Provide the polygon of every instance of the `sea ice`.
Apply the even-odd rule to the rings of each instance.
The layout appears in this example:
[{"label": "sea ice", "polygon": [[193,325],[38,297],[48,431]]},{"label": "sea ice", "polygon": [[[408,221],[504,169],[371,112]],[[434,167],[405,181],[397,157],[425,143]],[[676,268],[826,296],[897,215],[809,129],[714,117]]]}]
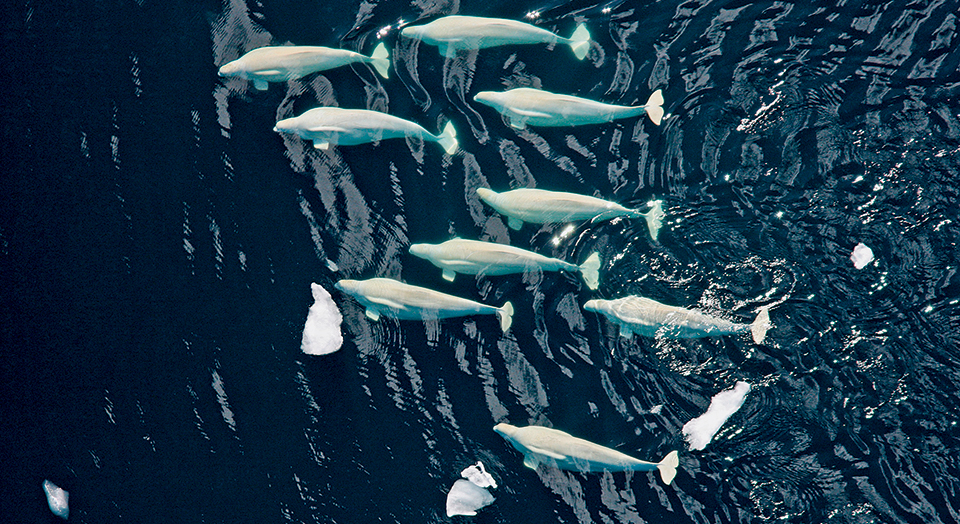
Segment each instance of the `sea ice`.
[{"label": "sea ice", "polygon": [[746,395],[752,387],[749,383],[738,381],[733,389],[720,392],[711,399],[710,405],[704,414],[689,421],[682,427],[682,432],[689,445],[689,450],[700,450],[704,449],[728,418],[738,411],[743,404]]},{"label": "sea ice", "polygon": [[874,260],[872,249],[862,243],[858,243],[855,247],[850,258],[856,269],[861,269]]},{"label": "sea ice", "polygon": [[44,480],[42,486],[45,493],[50,510],[56,515],[66,520],[69,514],[68,499],[68,492],[57,486],[49,480]]},{"label": "sea ice", "polygon": [[476,464],[468,467],[461,472],[461,476],[477,485],[479,487],[484,488],[489,487],[496,488],[498,487],[495,480],[485,469],[482,462],[478,461]]},{"label": "sea ice", "polygon": [[472,516],[476,515],[476,511],[494,502],[495,498],[484,488],[479,486],[468,480],[458,479],[451,488],[446,500],[446,512],[448,517],[459,515]]},{"label": "sea ice", "polygon": [[340,325],[342,321],[342,316],[331,296],[325,289],[316,283],[312,283],[311,286],[314,303],[309,309],[303,332],[301,347],[304,353],[315,355],[322,355],[335,352],[342,346],[343,338],[340,329]]}]

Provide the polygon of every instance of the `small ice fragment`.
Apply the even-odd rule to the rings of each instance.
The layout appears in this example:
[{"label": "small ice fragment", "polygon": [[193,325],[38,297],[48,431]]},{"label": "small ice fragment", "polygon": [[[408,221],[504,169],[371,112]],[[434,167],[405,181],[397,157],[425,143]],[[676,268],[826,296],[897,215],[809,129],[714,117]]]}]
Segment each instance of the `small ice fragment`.
[{"label": "small ice fragment", "polygon": [[861,269],[873,261],[874,257],[872,249],[862,243],[859,243],[854,249],[850,258],[856,269]]},{"label": "small ice fragment", "polygon": [[342,315],[328,292],[318,284],[312,283],[311,286],[314,303],[309,309],[303,332],[301,347],[304,353],[315,355],[323,355],[337,351],[341,346],[343,342],[340,326],[342,319]]},{"label": "small ice fragment", "polygon": [[492,503],[495,499],[487,490],[478,486],[469,480],[458,479],[451,488],[446,500],[446,511],[448,518],[455,515],[476,516],[476,511]]},{"label": "small ice fragment", "polygon": [[663,408],[663,404],[659,404],[654,406],[650,409],[650,413],[653,414],[660,414]]},{"label": "small ice fragment", "polygon": [[468,467],[461,472],[462,477],[470,481],[479,487],[484,488],[489,487],[496,488],[498,487],[495,480],[485,469],[482,462],[478,461],[476,464]]},{"label": "small ice fragment", "polygon": [[752,387],[749,383],[738,381],[733,389],[720,392],[711,399],[710,405],[704,414],[689,421],[682,427],[682,432],[689,445],[689,450],[700,450],[704,449],[728,418],[738,411],[743,404],[746,395]]},{"label": "small ice fragment", "polygon": [[67,520],[69,514],[68,499],[68,492],[57,486],[49,480],[44,480],[42,486],[45,493],[50,510],[57,516]]}]

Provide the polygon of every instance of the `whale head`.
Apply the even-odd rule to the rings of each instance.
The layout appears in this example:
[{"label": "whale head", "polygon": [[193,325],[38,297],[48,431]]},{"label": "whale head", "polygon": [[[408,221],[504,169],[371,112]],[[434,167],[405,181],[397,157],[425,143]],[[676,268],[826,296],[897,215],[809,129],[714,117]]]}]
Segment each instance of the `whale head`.
[{"label": "whale head", "polygon": [[227,77],[236,76],[242,73],[243,69],[242,65],[239,60],[234,60],[220,67],[217,74],[221,77]]},{"label": "whale head", "polygon": [[406,26],[401,31],[401,35],[405,37],[412,38],[419,38],[422,36],[423,32],[422,26]]},{"label": "whale head", "polygon": [[513,440],[513,436],[518,428],[515,426],[505,423],[497,423],[493,428],[494,431],[502,436],[502,437]]},{"label": "whale head", "polygon": [[503,107],[502,96],[504,94],[492,91],[482,91],[475,94],[474,101],[495,108],[499,108]]},{"label": "whale head", "polygon": [[359,289],[361,282],[356,280],[346,279],[342,279],[336,283],[334,287],[342,292],[355,296],[360,293],[360,289]]},{"label": "whale head", "polygon": [[428,259],[433,251],[433,245],[429,244],[420,243],[411,245],[409,249],[409,253],[420,258]]},{"label": "whale head", "polygon": [[278,121],[273,129],[275,132],[282,133],[296,133],[298,128],[297,123],[297,117],[292,117],[294,118],[289,118]]},{"label": "whale head", "polygon": [[494,198],[499,194],[488,188],[481,187],[476,190],[479,197],[483,200],[489,203]]}]

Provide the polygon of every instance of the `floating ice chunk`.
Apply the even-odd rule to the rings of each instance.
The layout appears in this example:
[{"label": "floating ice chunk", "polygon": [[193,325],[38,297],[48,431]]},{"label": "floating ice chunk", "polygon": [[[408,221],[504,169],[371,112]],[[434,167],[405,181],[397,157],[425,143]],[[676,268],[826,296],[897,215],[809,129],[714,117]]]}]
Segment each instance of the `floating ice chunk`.
[{"label": "floating ice chunk", "polygon": [[68,499],[68,492],[57,486],[49,480],[44,480],[42,486],[45,493],[50,510],[56,515],[66,520],[69,514]]},{"label": "floating ice chunk", "polygon": [[850,258],[856,269],[861,269],[874,260],[872,249],[862,243],[859,243],[854,249]]},{"label": "floating ice chunk", "polygon": [[458,479],[451,488],[446,500],[446,512],[448,517],[459,515],[472,516],[476,515],[476,511],[494,502],[495,498],[484,488],[479,486],[468,480]]},{"label": "floating ice chunk", "polygon": [[733,389],[720,392],[711,399],[710,405],[704,414],[689,421],[682,427],[682,432],[689,445],[689,450],[700,450],[704,449],[728,418],[738,411],[744,403],[745,396],[751,390],[751,385],[745,382],[738,381]]},{"label": "floating ice chunk", "polygon": [[331,296],[325,289],[316,283],[312,283],[311,286],[314,303],[309,310],[303,332],[301,347],[304,353],[315,355],[323,355],[337,351],[341,346],[343,342],[340,326],[343,317]]},{"label": "floating ice chunk", "polygon": [[462,477],[470,481],[479,487],[484,488],[489,487],[496,488],[498,487],[495,480],[485,469],[482,462],[478,461],[476,464],[468,467],[461,472]]}]

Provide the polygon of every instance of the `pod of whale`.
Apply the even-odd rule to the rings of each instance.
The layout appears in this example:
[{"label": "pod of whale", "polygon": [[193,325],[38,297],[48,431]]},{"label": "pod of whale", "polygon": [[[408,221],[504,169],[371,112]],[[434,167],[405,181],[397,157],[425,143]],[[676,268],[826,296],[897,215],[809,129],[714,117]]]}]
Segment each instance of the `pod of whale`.
[{"label": "pod of whale", "polygon": [[354,145],[375,142],[384,139],[411,137],[417,137],[426,141],[438,142],[448,154],[454,154],[458,147],[455,130],[451,122],[447,123],[442,133],[434,135],[418,124],[378,111],[329,107],[321,107],[309,110],[298,116],[278,121],[273,130],[277,132],[295,134],[306,140],[313,141],[315,149],[327,149],[332,145]]},{"label": "pod of whale", "polygon": [[646,114],[654,124],[660,125],[664,112],[662,107],[663,101],[661,90],[657,89],[643,106],[621,106],[608,104],[569,95],[557,94],[538,89],[525,87],[511,89],[503,92],[483,91],[476,94],[473,100],[491,107],[501,113],[511,127],[522,129],[528,125],[535,126],[573,126],[604,123],[619,119],[629,118]]},{"label": "pod of whale", "polygon": [[317,46],[268,46],[252,50],[241,57],[220,67],[218,73],[222,77],[239,77],[252,81],[257,90],[267,90],[269,82],[281,82],[297,79],[318,72],[336,68],[355,63],[366,63],[371,65],[383,78],[387,78],[390,64],[389,55],[384,43],[380,43],[369,57],[349,50]]},{"label": "pod of whale", "polygon": [[630,338],[634,334],[651,337],[676,338],[698,338],[750,332],[755,343],[762,343],[771,324],[767,307],[762,307],[752,324],[740,324],[685,308],[666,305],[648,298],[636,296],[630,296],[613,300],[591,299],[582,306],[585,310],[600,313],[620,326],[621,337]]},{"label": "pod of whale", "polygon": [[439,47],[440,54],[446,57],[453,57],[458,51],[518,44],[562,44],[569,45],[578,59],[584,59],[589,51],[590,35],[584,24],[580,24],[569,38],[565,38],[551,32],[530,24],[508,19],[455,15],[450,15],[438,19],[424,25],[404,27],[400,33],[406,37],[419,39],[425,43]]},{"label": "pod of whale", "polygon": [[521,273],[534,268],[538,268],[544,271],[556,271],[579,272],[590,290],[598,288],[601,261],[598,253],[592,253],[582,265],[578,265],[508,245],[456,238],[439,244],[412,244],[408,251],[417,257],[424,258],[443,270],[442,277],[449,281],[453,281],[457,273],[468,274],[502,275]]},{"label": "pod of whale", "polygon": [[366,309],[365,313],[368,318],[377,322],[381,315],[402,320],[419,320],[440,319],[487,314],[496,315],[499,319],[502,331],[507,332],[512,322],[513,306],[509,301],[499,308],[425,288],[411,285],[387,278],[373,278],[366,280],[352,280],[346,279],[338,281],[335,286],[339,290],[356,298]]},{"label": "pod of whale", "polygon": [[524,465],[535,469],[541,464],[569,471],[600,472],[605,471],[649,471],[658,470],[664,483],[669,485],[675,476],[679,462],[677,450],[671,451],[664,459],[657,463],[640,460],[620,452],[583,439],[578,438],[560,430],[539,426],[516,427],[505,423],[496,424],[493,429],[524,455]]},{"label": "pod of whale", "polygon": [[661,201],[655,201],[652,208],[645,213],[635,209],[630,209],[616,203],[594,197],[572,193],[551,191],[532,188],[522,188],[498,193],[486,188],[478,188],[477,193],[480,198],[498,212],[508,217],[508,227],[518,231],[524,222],[539,223],[554,223],[584,220],[607,220],[617,217],[642,218],[646,220],[651,237],[656,241],[664,214]]}]

